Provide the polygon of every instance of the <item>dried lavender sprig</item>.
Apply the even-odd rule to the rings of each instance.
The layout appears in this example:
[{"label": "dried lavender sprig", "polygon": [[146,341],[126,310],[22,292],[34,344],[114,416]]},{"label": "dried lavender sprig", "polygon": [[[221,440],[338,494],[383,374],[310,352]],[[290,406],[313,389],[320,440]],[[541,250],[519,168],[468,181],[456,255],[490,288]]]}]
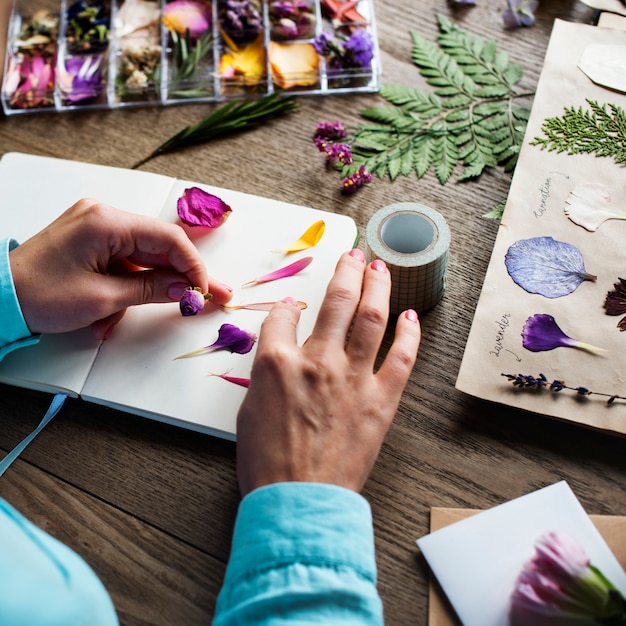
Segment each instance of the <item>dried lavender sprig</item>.
[{"label": "dried lavender sprig", "polygon": [[610,394],[599,392],[594,392],[583,386],[574,387],[566,385],[563,381],[554,379],[550,384],[547,378],[542,372],[536,377],[531,375],[517,374],[517,375],[501,373],[501,375],[507,378],[516,387],[523,389],[538,389],[547,388],[551,391],[556,393],[566,389],[577,392],[576,394],[582,396],[597,395],[607,397],[607,405],[611,405],[617,400],[626,400],[626,397],[620,396],[616,394]]}]

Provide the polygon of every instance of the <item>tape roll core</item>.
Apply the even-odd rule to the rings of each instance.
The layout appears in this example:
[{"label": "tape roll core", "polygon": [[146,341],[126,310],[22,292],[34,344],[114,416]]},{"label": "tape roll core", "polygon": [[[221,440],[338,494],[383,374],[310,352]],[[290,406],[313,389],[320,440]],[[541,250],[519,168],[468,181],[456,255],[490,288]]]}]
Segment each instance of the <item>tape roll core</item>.
[{"label": "tape roll core", "polygon": [[383,208],[376,212],[368,223],[366,231],[367,254],[368,262],[378,258],[385,262],[390,272],[392,280],[392,290],[390,300],[390,310],[392,314],[397,314],[411,307],[421,313],[436,305],[444,295],[446,284],[446,274],[449,254],[450,230],[443,217],[433,209],[417,203],[398,203]]}]

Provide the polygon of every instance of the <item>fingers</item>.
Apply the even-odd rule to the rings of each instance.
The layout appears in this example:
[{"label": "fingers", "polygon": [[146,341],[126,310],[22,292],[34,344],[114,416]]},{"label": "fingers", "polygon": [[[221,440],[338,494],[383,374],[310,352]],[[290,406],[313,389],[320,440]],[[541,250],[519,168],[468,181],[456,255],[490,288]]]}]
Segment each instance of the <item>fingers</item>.
[{"label": "fingers", "polygon": [[373,369],[376,357],[386,330],[389,314],[389,304],[391,289],[391,279],[390,274],[383,260],[375,259],[365,270],[362,294],[358,309],[346,348],[347,354],[356,366],[370,371]]},{"label": "fingers", "polygon": [[387,389],[399,398],[408,380],[416,361],[421,339],[421,328],[417,313],[411,309],[402,313],[398,318],[393,343],[376,375],[381,387]]},{"label": "fingers", "polygon": [[263,322],[259,336],[257,348],[257,354],[263,352],[266,346],[283,344],[296,345],[296,329],[300,316],[301,312],[296,300],[290,297],[286,297],[280,302],[275,303]]},{"label": "fingers", "polygon": [[365,259],[363,253],[357,249],[343,254],[340,258],[333,276],[329,283],[326,294],[310,339],[309,344],[316,342],[325,343],[330,343],[333,347],[344,346],[346,338],[359,302],[365,267]]}]

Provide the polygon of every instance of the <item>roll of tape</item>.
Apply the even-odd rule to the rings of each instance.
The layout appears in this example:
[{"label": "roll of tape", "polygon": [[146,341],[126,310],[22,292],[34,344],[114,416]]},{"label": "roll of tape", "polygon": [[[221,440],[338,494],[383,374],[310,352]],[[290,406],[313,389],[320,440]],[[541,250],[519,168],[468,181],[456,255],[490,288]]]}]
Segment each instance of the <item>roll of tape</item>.
[{"label": "roll of tape", "polygon": [[378,210],[367,224],[366,231],[367,258],[369,262],[375,259],[384,260],[391,274],[392,282],[390,308],[391,314],[398,314],[404,310],[412,308],[419,312],[425,311],[436,305],[444,295],[446,284],[446,275],[451,237],[449,228],[443,217],[436,211],[420,204],[407,202],[393,204]]}]

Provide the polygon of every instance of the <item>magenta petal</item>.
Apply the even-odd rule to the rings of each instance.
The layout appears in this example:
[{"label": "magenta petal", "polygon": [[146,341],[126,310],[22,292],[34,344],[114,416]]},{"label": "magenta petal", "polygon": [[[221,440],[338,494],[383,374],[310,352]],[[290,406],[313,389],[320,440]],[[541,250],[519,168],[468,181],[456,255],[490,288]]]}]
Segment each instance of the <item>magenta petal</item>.
[{"label": "magenta petal", "polygon": [[241,329],[234,325],[225,323],[221,326],[218,332],[218,340],[205,348],[212,351],[222,349],[226,349],[233,353],[244,354],[250,352],[257,339],[256,335],[245,330]]},{"label": "magenta petal", "polygon": [[193,187],[185,190],[182,196],[178,199],[177,204],[178,215],[182,222],[190,226],[197,227],[216,228],[222,225],[232,211],[231,207],[215,195],[208,193],[197,187]]}]

